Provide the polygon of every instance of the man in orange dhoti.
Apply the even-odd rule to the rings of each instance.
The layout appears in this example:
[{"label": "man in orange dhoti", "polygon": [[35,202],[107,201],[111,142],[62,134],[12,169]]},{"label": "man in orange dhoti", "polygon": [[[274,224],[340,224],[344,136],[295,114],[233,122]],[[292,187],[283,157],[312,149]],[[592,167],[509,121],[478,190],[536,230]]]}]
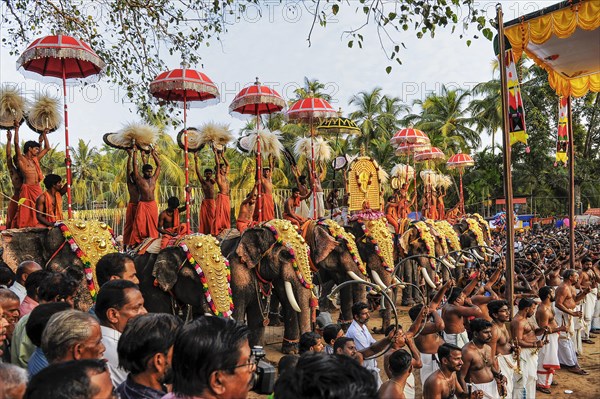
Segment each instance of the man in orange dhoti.
[{"label": "man in orange dhoti", "polygon": [[415,198],[410,199],[408,195],[408,184],[404,183],[399,190],[395,193],[396,197],[396,200],[398,204],[398,219],[407,219],[411,211],[411,206],[413,205]]},{"label": "man in orange dhoti", "polygon": [[179,199],[176,197],[171,197],[167,200],[168,208],[160,213],[158,220],[158,231],[162,234],[161,241],[161,249],[165,248],[174,238],[188,234],[187,225],[180,222],[180,213],[186,211],[186,206],[179,207],[180,203]]},{"label": "man in orange dhoti", "polygon": [[386,205],[385,206],[385,215],[388,223],[394,227],[395,234],[399,234],[399,230],[400,226],[398,222],[398,209],[399,205],[396,201],[396,196],[390,196]]},{"label": "man in orange dhoti", "polygon": [[8,205],[7,213],[6,228],[15,228],[15,218],[17,213],[18,207],[19,195],[23,181],[16,165],[17,158],[12,156],[12,133],[9,129],[7,132],[6,155],[6,159],[7,167],[13,188],[13,195]]},{"label": "man in orange dhoti", "polygon": [[153,148],[151,154],[156,165],[156,169],[153,173],[153,167],[149,163],[142,166],[142,174],[140,174],[137,162],[137,150],[133,154],[133,165],[134,179],[140,194],[130,240],[132,246],[139,244],[145,239],[150,237],[155,238],[159,238],[158,225],[158,207],[154,197],[156,182],[160,173],[160,162],[158,155]]},{"label": "man in orange dhoti", "polygon": [[262,175],[258,180],[261,188],[261,194],[258,199],[258,203],[254,210],[253,220],[259,223],[265,221],[271,220],[275,218],[275,209],[273,197],[273,193],[272,172],[274,165],[272,157],[269,157],[269,167],[263,168]]},{"label": "man in orange dhoti", "polygon": [[237,230],[241,233],[246,229],[252,224],[252,219],[256,202],[257,197],[256,190],[256,185],[253,189],[242,202],[240,206],[236,222],[236,226]]},{"label": "man in orange dhoti", "polygon": [[127,176],[126,180],[129,197],[129,201],[127,207],[125,217],[125,222],[123,234],[123,245],[127,247],[132,245],[131,238],[138,203],[140,195],[138,188],[135,183],[135,178],[133,170],[133,149],[128,149],[127,172]]},{"label": "man in orange dhoti", "polygon": [[[49,145],[46,132],[41,134],[39,142],[31,141],[27,141],[24,146],[22,154],[19,145],[19,126],[15,124],[14,146],[17,159],[16,165],[23,179],[19,195],[19,200],[20,204],[15,217],[14,227],[21,228],[38,226],[38,220],[36,214],[36,200],[43,193],[40,184],[43,177],[39,162],[49,150]],[[42,150],[40,142],[44,141],[44,147]]]},{"label": "man in orange dhoti", "polygon": [[292,196],[285,201],[284,206],[283,219],[288,220],[298,229],[302,226],[307,219],[296,213],[295,209],[299,207],[303,197],[300,196],[300,188],[292,188]]},{"label": "man in orange dhoti", "polygon": [[215,203],[216,212],[215,215],[213,231],[216,236],[222,231],[231,227],[230,204],[228,175],[230,168],[229,164],[224,155],[223,150],[216,150],[213,146],[213,150],[215,155],[216,181],[219,191]]},{"label": "man in orange dhoti", "polygon": [[200,168],[198,156],[198,151],[195,154],[195,169],[197,177],[200,182],[202,191],[204,196],[200,209],[199,222],[199,232],[202,234],[211,234],[215,235],[214,228],[214,221],[216,209],[215,196],[215,191],[214,186],[216,182],[213,178],[213,171],[210,169],[204,169],[204,178],[200,173]]},{"label": "man in orange dhoti", "polygon": [[43,182],[46,189],[36,200],[37,219],[38,223],[35,227],[53,227],[56,222],[63,219],[62,208],[62,196],[67,191],[65,186],[63,186],[61,177],[55,174],[49,174],[44,178]]},{"label": "man in orange dhoti", "polygon": [[445,218],[445,205],[444,200],[443,200],[446,195],[445,189],[441,187],[438,188],[437,207],[438,214],[437,216],[439,220],[444,220]]}]

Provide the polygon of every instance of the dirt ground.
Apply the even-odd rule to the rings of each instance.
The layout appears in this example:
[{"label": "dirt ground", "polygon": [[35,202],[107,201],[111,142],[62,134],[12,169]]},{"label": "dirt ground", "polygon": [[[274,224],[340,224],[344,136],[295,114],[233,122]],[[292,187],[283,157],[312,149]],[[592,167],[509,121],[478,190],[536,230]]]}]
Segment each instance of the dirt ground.
[{"label": "dirt ground", "polygon": [[[579,357],[581,367],[588,371],[590,375],[584,376],[577,375],[560,369],[555,376],[555,380],[559,385],[552,388],[552,395],[547,395],[537,391],[536,398],[567,399],[600,399],[600,335],[594,340],[596,344],[590,345],[584,345],[584,355]],[[270,362],[276,367],[279,360],[283,355],[280,351],[283,331],[283,327],[267,327],[265,350],[267,354],[266,360]],[[400,322],[403,326],[407,326],[410,322],[407,313],[408,308],[400,307]],[[381,321],[378,315],[374,312],[368,324],[370,329],[376,326],[380,326]],[[261,395],[251,392],[248,398],[255,399],[259,399],[266,398],[266,395]],[[415,375],[417,389],[421,386],[418,371]],[[381,356],[378,360],[379,368],[383,370],[383,359]],[[383,338],[383,336],[374,334],[374,338],[378,340]],[[385,382],[387,378],[382,371],[382,378]],[[417,392],[417,398],[421,397],[420,388]],[[574,392],[570,394],[565,393],[564,390],[570,390]],[[337,315],[332,315],[333,320],[337,320]]]}]

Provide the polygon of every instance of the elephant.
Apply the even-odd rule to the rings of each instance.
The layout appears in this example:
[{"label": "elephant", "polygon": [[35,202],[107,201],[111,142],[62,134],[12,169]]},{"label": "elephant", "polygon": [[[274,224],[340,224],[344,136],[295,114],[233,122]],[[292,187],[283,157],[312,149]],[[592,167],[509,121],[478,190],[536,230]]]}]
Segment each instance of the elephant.
[{"label": "elephant", "polygon": [[490,249],[485,247],[491,245],[491,236],[489,232],[489,224],[486,229],[487,222],[484,219],[482,223],[479,218],[465,217],[452,226],[459,236],[462,249],[472,249],[471,252],[475,258],[480,261],[486,261],[488,256],[493,256],[494,254]]},{"label": "elephant", "polygon": [[[394,252],[392,235],[388,229],[386,221],[382,213],[380,217],[373,217],[369,219],[362,219],[359,215],[354,215],[348,226],[345,226],[346,231],[353,234],[360,256],[367,265],[368,274],[372,279],[375,284],[379,285],[382,289],[386,289],[392,284],[393,280]],[[390,325],[391,315],[391,306],[387,306],[381,311],[382,319],[382,332]],[[374,331],[379,332],[376,328]]]},{"label": "elephant", "polygon": [[[136,267],[140,284],[140,289],[144,297],[146,309],[151,312],[159,312],[176,314],[187,320],[207,314],[222,316],[230,316],[232,300],[230,289],[226,276],[216,280],[218,284],[208,284],[211,277],[210,273],[216,268],[220,272],[226,271],[226,263],[217,241],[213,236],[193,234],[183,238],[178,245],[164,248],[156,255],[151,255],[144,260],[144,255],[136,257]],[[188,253],[193,257],[195,264],[190,263]],[[195,250],[205,251],[196,255]],[[205,278],[206,285],[202,280],[201,273]],[[209,294],[209,293],[212,303],[208,302]]]},{"label": "elephant", "polygon": [[[283,309],[284,323],[284,335],[281,349],[283,353],[296,353],[298,349],[298,341],[301,334],[311,330],[311,306],[316,307],[316,300],[312,296],[310,271],[306,271],[307,264],[299,264],[304,261],[308,263],[308,247],[289,221],[275,219],[244,231],[235,250],[230,252],[229,261],[231,269],[232,291],[235,303],[233,318],[241,322],[246,321],[250,330],[250,347],[264,342],[264,327],[268,322],[269,300],[273,292],[280,301]],[[288,247],[290,239],[296,242],[296,246]]]},{"label": "elephant", "polygon": [[[366,277],[365,265],[357,251],[354,236],[346,232],[341,226],[331,219],[326,219],[318,221],[309,221],[302,229],[302,234],[310,248],[310,258],[316,269],[321,286],[321,291],[320,305],[326,297],[327,291],[323,286],[330,280],[339,285],[351,279],[361,281]],[[365,287],[362,283],[343,288],[340,292],[340,321],[342,325],[349,325],[352,320],[351,308],[354,302],[366,302],[366,292]]]}]

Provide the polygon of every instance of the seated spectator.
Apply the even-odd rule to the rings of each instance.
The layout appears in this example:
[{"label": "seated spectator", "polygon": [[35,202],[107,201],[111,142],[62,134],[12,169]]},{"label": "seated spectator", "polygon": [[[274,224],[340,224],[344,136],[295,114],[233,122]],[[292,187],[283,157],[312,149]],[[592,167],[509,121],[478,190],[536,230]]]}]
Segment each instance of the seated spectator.
[{"label": "seated spectator", "polygon": [[7,399],[22,399],[26,388],[28,379],[27,372],[23,369],[14,365],[6,363],[0,363],[0,398]]},{"label": "seated spectator", "polygon": [[292,369],[293,370],[296,366],[299,359],[299,355],[289,354],[291,355],[286,355],[282,357],[279,361],[278,365],[278,369],[277,371],[279,376],[280,376],[285,372],[288,370]]},{"label": "seated spectator", "polygon": [[336,340],[337,339],[344,336],[344,333],[341,326],[338,324],[331,324],[324,327],[323,332],[323,337],[325,345],[325,353],[330,354],[334,354],[333,346]]},{"label": "seated spectator", "polygon": [[119,359],[117,349],[119,339],[129,319],[135,316],[148,313],[144,307],[144,300],[140,291],[137,285],[130,281],[129,280],[112,280],[102,285],[97,297],[95,308],[96,315],[100,321],[102,333],[102,341],[106,349],[105,358],[107,359],[113,385],[117,387],[124,382],[127,376],[127,372],[119,367]]},{"label": "seated spectator", "polygon": [[21,303],[20,308],[21,317],[23,317],[31,312],[39,303],[39,299],[38,290],[40,285],[42,281],[50,276],[51,272],[43,270],[39,270],[30,274],[25,284],[27,294],[25,298]]},{"label": "seated spectator", "polygon": [[[405,390],[408,378],[412,375],[413,366],[412,365],[412,356],[407,352],[403,350],[396,350],[389,358],[389,367],[391,374],[391,378],[382,385],[379,392],[379,398],[382,399],[393,398],[402,399],[406,399]],[[414,398],[414,384],[412,397]]]},{"label": "seated spectator", "polygon": [[137,277],[134,260],[131,256],[123,253],[116,252],[107,254],[98,260],[96,267],[96,275],[99,287],[101,287],[110,280],[119,279],[131,281],[135,284],[139,284],[139,281]]},{"label": "seated spectator", "polygon": [[273,396],[278,399],[318,399],[322,398],[335,399],[377,399],[377,387],[373,375],[366,369],[347,356],[308,353],[300,357],[296,367],[282,374],[276,382]]},{"label": "seated spectator", "polygon": [[256,369],[256,358],[252,355],[248,342],[249,331],[247,327],[232,320],[209,316],[203,317],[183,326],[178,332],[175,341],[173,351],[173,392],[163,397],[163,399],[190,399],[195,397],[210,398],[229,398],[242,399],[246,398],[252,383]]},{"label": "seated spectator", "polygon": [[52,316],[43,332],[42,337],[41,347],[49,363],[52,364],[64,362],[72,360],[95,359],[102,359],[104,354],[105,349],[102,339],[100,325],[94,316],[84,312],[76,310],[68,310],[57,313]]},{"label": "seated spectator", "polygon": [[306,332],[301,335],[299,342],[299,354],[301,355],[307,352],[322,352],[324,348],[322,337],[318,334],[314,332]]},{"label": "seated spectator", "polygon": [[110,379],[109,372],[105,363],[103,360],[97,360],[88,359],[86,360],[70,361],[51,365],[33,377],[30,382],[25,393],[24,399],[116,399]]},{"label": "seated spectator", "polygon": [[[68,303],[73,308],[73,298],[78,287],[78,281],[68,274],[64,273],[56,273],[43,271],[48,273],[39,285],[38,292],[39,303],[64,302]],[[20,319],[15,328],[11,348],[11,363],[19,365],[20,367],[27,368],[27,364],[35,349],[35,347],[27,335],[25,329],[30,313]]]},{"label": "seated spectator", "polygon": [[[6,329],[8,325],[8,321],[6,319],[4,315],[4,312],[2,307],[0,307],[0,342],[4,342],[6,339]],[[4,347],[0,345],[0,356],[3,356],[4,352],[3,351]]]},{"label": "seated spectator", "polygon": [[26,292],[25,283],[27,279],[30,274],[36,271],[42,270],[42,267],[37,263],[31,260],[27,260],[20,263],[16,271],[16,280],[13,284],[9,289],[15,293],[19,298],[20,302],[22,302],[27,294]]},{"label": "seated spectator", "polygon": [[0,343],[0,348],[2,348],[3,353],[0,358],[1,359],[6,362],[10,362],[10,347],[15,326],[19,319],[19,304],[20,304],[18,296],[13,292],[3,287],[0,291],[0,305],[3,309],[4,317],[7,323],[5,334],[7,336]]},{"label": "seated spectator", "polygon": [[333,346],[334,354],[339,355],[344,355],[349,357],[353,359],[358,362],[362,367],[363,363],[363,358],[361,354],[357,351],[355,343],[353,338],[344,337],[340,337],[335,341]]},{"label": "seated spectator", "polygon": [[125,382],[118,386],[117,391],[121,399],[159,399],[167,393],[166,384],[172,384],[172,368],[173,346],[177,330],[182,326],[182,321],[173,315],[163,314],[147,314],[131,319],[127,324],[118,342],[118,354],[120,367],[129,372]]},{"label": "seated spectator", "polygon": [[25,328],[27,336],[36,348],[29,360],[27,367],[30,376],[33,376],[43,369],[48,366],[48,362],[41,348],[42,334],[51,317],[55,314],[59,312],[71,309],[68,303],[62,302],[55,302],[51,303],[43,304],[35,308],[30,315]]},{"label": "seated spectator", "polygon": [[0,260],[0,288],[8,288],[12,286],[16,280],[16,276],[14,272],[12,270],[4,261]]}]

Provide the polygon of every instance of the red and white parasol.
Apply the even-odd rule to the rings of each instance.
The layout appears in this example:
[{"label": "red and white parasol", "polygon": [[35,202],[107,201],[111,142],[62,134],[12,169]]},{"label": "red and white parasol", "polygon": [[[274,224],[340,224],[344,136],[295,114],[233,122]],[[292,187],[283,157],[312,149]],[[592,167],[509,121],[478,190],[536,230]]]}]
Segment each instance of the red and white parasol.
[{"label": "red and white parasol", "polygon": [[425,144],[430,142],[429,137],[425,133],[420,130],[411,127],[398,130],[390,140],[391,145],[395,147],[403,143],[418,143]]},{"label": "red and white parasol", "polygon": [[160,73],[150,84],[150,92],[156,98],[170,102],[174,102],[183,107],[184,119],[184,150],[186,211],[186,221],[187,231],[191,233],[190,224],[190,214],[189,169],[188,146],[187,121],[187,108],[189,103],[194,102],[200,103],[208,101],[215,102],[219,100],[219,92],[217,87],[208,76],[203,73],[193,69],[189,69],[189,65],[183,61],[181,68],[167,71]]},{"label": "red and white parasol", "polygon": [[459,189],[459,209],[462,216],[464,213],[464,199],[463,184],[462,177],[464,172],[464,168],[476,165],[473,159],[470,155],[462,153],[458,153],[450,157],[447,162],[446,165],[448,169],[458,169],[459,173],[459,178],[460,182]]},{"label": "red and white parasol", "polygon": [[313,187],[313,219],[317,219],[317,194],[314,188],[316,177],[316,171],[314,147],[314,142],[315,130],[314,121],[337,117],[338,113],[329,103],[328,101],[322,98],[312,97],[307,97],[297,101],[291,106],[287,112],[287,116],[290,121],[298,123],[305,123],[309,125],[311,136],[311,180]]},{"label": "red and white parasol", "polygon": [[[274,90],[266,86],[261,85],[257,77],[255,83],[252,85],[242,89],[236,96],[229,107],[230,113],[234,115],[256,115],[256,123],[257,135],[260,130],[260,115],[280,112],[285,106],[285,100]],[[256,141],[257,153],[256,164],[257,182],[262,170],[262,163],[260,141],[260,137],[257,137]],[[261,193],[261,185],[257,185],[257,196],[258,222],[263,222],[262,217],[263,199]]]},{"label": "red and white parasol", "polygon": [[416,152],[414,156],[415,161],[418,162],[433,160],[440,160],[445,158],[445,154],[438,148],[436,147],[432,147],[429,149]]},{"label": "red and white parasol", "polygon": [[66,79],[79,79],[84,80],[91,77],[97,77],[106,65],[89,45],[82,41],[70,36],[59,34],[47,36],[34,40],[20,56],[17,62],[17,69],[27,77],[35,77],[40,76],[60,79],[63,85],[63,89],[66,159],[68,217],[72,218],[71,171],[71,164],[69,148],[68,111],[66,96]]}]

